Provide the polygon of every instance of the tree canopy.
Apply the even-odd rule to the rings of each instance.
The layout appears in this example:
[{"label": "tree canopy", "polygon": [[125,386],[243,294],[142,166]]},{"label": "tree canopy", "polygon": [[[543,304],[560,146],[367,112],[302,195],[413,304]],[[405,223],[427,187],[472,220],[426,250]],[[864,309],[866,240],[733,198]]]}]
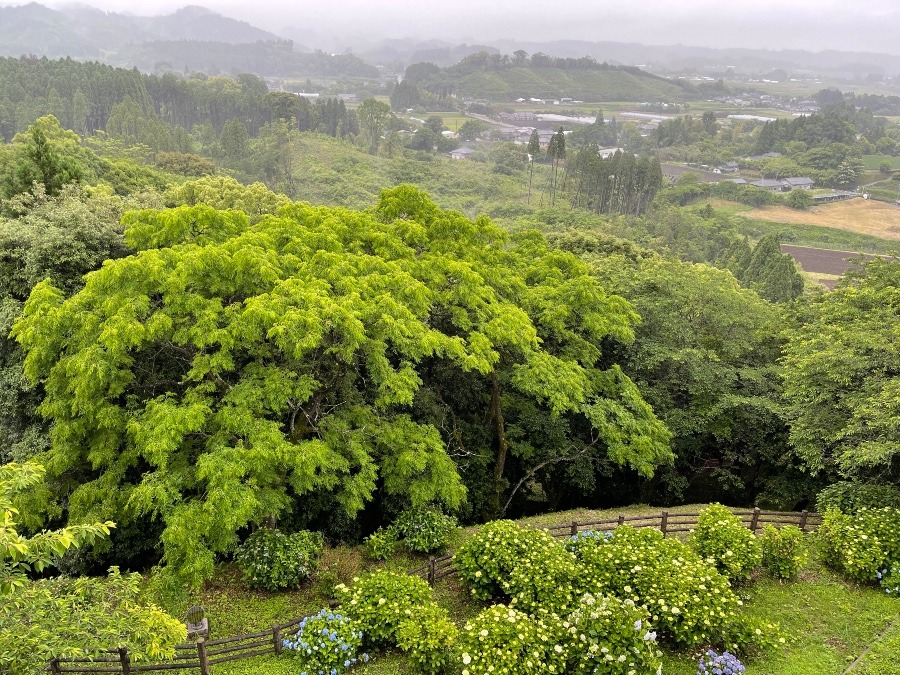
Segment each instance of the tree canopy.
[{"label": "tree canopy", "polygon": [[68,299],[47,280],[36,285],[13,332],[26,351],[26,374],[46,387],[40,412],[54,423],[48,467],[68,502],[70,523],[110,516],[122,521],[161,518],[165,564],[193,583],[211,575],[215,554],[233,549],[241,528],[286,514],[300,495],[327,494],[351,514],[380,494],[416,504],[439,502],[456,509],[467,494],[440,428],[416,416],[416,399],[434,370],[479,381],[490,394],[468,417],[486,430],[476,451],[494,456],[495,507],[505,486],[504,466],[509,445],[503,423],[507,393],[526,399],[552,417],[578,418],[610,460],[650,476],[657,465],[671,460],[669,434],[618,367],[601,368],[601,340],[630,340],[636,315],[624,299],[606,293],[574,255],[550,249],[536,232],[512,240],[485,217],[471,222],[460,214],[439,210],[421,191],[403,186],[383,192],[379,205],[365,213],[293,204],[251,226],[246,214],[200,206],[130,214],[125,239],[138,254],[110,262],[86,277],[85,288]]}]

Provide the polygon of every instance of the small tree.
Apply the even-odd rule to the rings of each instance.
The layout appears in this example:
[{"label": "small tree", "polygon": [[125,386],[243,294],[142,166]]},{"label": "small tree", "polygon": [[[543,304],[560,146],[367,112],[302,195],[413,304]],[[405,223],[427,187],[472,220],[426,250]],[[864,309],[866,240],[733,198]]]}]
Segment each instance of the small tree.
[{"label": "small tree", "polygon": [[531,189],[532,184],[534,160],[540,151],[540,141],[538,133],[536,129],[533,128],[527,148],[530,168],[529,175],[528,198],[528,203],[530,203]]}]

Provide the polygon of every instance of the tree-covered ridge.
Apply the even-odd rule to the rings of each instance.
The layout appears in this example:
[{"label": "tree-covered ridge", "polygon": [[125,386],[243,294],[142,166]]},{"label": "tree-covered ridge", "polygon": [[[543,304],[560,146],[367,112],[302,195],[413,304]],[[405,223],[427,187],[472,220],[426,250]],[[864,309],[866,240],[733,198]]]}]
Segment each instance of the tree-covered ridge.
[{"label": "tree-covered ridge", "polygon": [[[478,455],[488,450],[491,481],[481,507],[497,509],[507,485],[504,471],[509,445],[504,417],[509,400],[519,398],[552,418],[568,419],[566,436],[580,437],[596,452],[647,475],[671,458],[667,432],[620,368],[602,364],[601,340],[632,340],[635,316],[625,300],[607,293],[573,255],[550,250],[538,234],[511,240],[488,221],[440,211],[420,192],[404,186],[384,193],[375,210],[358,212],[293,204],[251,227],[245,214],[201,206],[132,215],[126,239],[139,253],[89,274],[85,288],[68,300],[47,281],[36,286],[14,331],[26,350],[26,373],[46,387],[41,413],[53,421],[50,475],[72,486],[68,517],[76,522],[106,512],[122,520],[159,517],[163,522],[164,561],[193,582],[210,575],[215,554],[233,548],[240,528],[288,513],[305,494],[323,493],[354,514],[377,494],[418,504],[437,501],[458,509],[467,493],[440,429],[432,423],[441,399],[451,397]],[[453,385],[470,380],[481,385],[488,396],[461,397]]]}]

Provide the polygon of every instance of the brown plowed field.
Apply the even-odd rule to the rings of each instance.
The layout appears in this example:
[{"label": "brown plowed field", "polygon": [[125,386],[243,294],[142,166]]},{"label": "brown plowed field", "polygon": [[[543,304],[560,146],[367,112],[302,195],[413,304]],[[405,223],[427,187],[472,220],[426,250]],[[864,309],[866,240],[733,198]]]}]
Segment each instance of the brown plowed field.
[{"label": "brown plowed field", "polygon": [[[860,258],[869,259],[876,256],[851,252],[789,245],[781,245],[782,252],[791,255],[804,271],[819,274],[841,276],[849,269],[855,266],[850,260]],[[832,290],[836,284],[837,279],[820,279],[819,282]]]}]

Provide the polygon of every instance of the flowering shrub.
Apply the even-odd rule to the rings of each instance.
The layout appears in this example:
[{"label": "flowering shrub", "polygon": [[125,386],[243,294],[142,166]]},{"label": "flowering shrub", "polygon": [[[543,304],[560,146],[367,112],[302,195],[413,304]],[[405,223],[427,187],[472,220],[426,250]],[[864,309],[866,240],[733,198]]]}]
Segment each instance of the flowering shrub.
[{"label": "flowering shrub", "polygon": [[566,674],[567,654],[565,632],[561,620],[552,615],[536,618],[503,605],[495,605],[486,609],[465,625],[460,637],[459,657],[463,667],[461,675],[533,675],[537,673]]},{"label": "flowering shrub", "polygon": [[687,646],[713,642],[722,638],[724,627],[738,620],[737,611],[741,603],[730,587],[727,579],[686,545],[677,540],[664,538],[660,532],[650,529],[637,529],[624,525],[617,528],[613,537],[606,539],[582,539],[575,543],[575,554],[583,563],[582,573],[586,586],[622,598],[629,598],[647,610],[652,624],[671,636],[676,643]]},{"label": "flowering shrub", "polygon": [[601,532],[588,530],[589,531],[581,531],[571,536],[566,544],[567,551],[576,552],[580,542],[585,540],[590,542],[598,540],[610,540],[614,535],[614,533],[610,531]]},{"label": "flowering shrub", "polygon": [[886,593],[895,597],[900,597],[900,564],[895,564],[876,573],[876,578]]},{"label": "flowering shrub", "polygon": [[601,596],[597,597],[588,593],[582,597],[578,606],[562,625],[567,631],[569,661],[565,672],[574,675],[627,675],[631,673],[655,673],[661,668],[660,657],[656,642],[656,632],[651,630],[646,610],[635,605],[633,601]]},{"label": "flowering shrub", "polygon": [[443,513],[436,507],[423,507],[404,510],[391,527],[396,537],[401,540],[410,551],[421,553],[431,553],[446,548],[452,534],[456,527],[456,519]]},{"label": "flowering shrub", "polygon": [[456,568],[476,599],[487,600],[508,595],[516,605],[526,611],[534,608],[536,604],[546,603],[558,611],[575,601],[580,594],[571,588],[578,572],[575,558],[546,531],[524,528],[511,521],[500,520],[489,523],[463,545],[454,558]]},{"label": "flowering shrub", "polygon": [[402,622],[397,630],[397,644],[407,654],[408,660],[414,672],[424,675],[440,675],[456,660],[455,646],[458,633],[458,629],[450,619],[446,610],[433,604],[417,608],[407,619]]},{"label": "flowering shrub", "polygon": [[395,531],[391,528],[380,528],[365,539],[365,546],[368,553],[371,557],[377,560],[385,560],[391,556],[394,552],[398,543]]},{"label": "flowering shrub", "polygon": [[350,619],[323,609],[317,614],[303,619],[295,636],[283,640],[283,646],[294,653],[300,663],[301,675],[336,675],[360,661],[366,662],[370,659],[366,653],[359,654],[363,634],[355,629]]},{"label": "flowering shrub", "polygon": [[762,547],[762,565],[769,574],[777,578],[785,580],[794,579],[809,560],[803,532],[798,527],[791,525],[785,526],[779,529],[770,524],[766,524],[759,539]]},{"label": "flowering shrub", "polygon": [[726,651],[725,653],[719,654],[713,650],[708,650],[701,658],[698,665],[697,675],[738,675],[745,672],[745,668],[738,659],[738,658]]},{"label": "flowering shrub", "polygon": [[239,548],[236,555],[236,560],[243,573],[244,582],[252,587],[273,590],[297,587],[313,573],[317,565],[317,560],[323,546],[323,540],[320,534],[307,531],[302,531],[289,535],[282,533],[276,529],[262,528],[251,534]]},{"label": "flowering shrub", "polygon": [[879,509],[862,508],[854,515],[847,515],[835,510],[827,511],[817,534],[822,546],[825,562],[843,573],[849,578],[860,583],[871,582],[879,571],[891,566],[892,562],[900,560],[900,509],[887,507]]},{"label": "flowering shrub", "polygon": [[690,545],[705,559],[712,559],[718,570],[730,579],[748,579],[751,571],[760,565],[762,556],[760,543],[752,532],[743,526],[739,518],[731,513],[727,508],[719,504],[711,504],[700,515],[695,528],[689,540]]},{"label": "flowering shrub", "polygon": [[900,509],[900,488],[892,485],[879,485],[842,481],[828,486],[817,495],[816,508],[821,513],[834,509],[850,515],[857,513],[861,508],[876,509],[887,506]]},{"label": "flowering shrub", "polygon": [[354,579],[354,585],[349,588],[343,584],[338,585],[335,589],[343,613],[352,620],[355,627],[363,633],[365,645],[375,647],[392,645],[396,643],[396,633],[401,623],[411,616],[416,608],[431,602],[431,590],[427,583],[419,577],[385,570],[380,570]]}]

